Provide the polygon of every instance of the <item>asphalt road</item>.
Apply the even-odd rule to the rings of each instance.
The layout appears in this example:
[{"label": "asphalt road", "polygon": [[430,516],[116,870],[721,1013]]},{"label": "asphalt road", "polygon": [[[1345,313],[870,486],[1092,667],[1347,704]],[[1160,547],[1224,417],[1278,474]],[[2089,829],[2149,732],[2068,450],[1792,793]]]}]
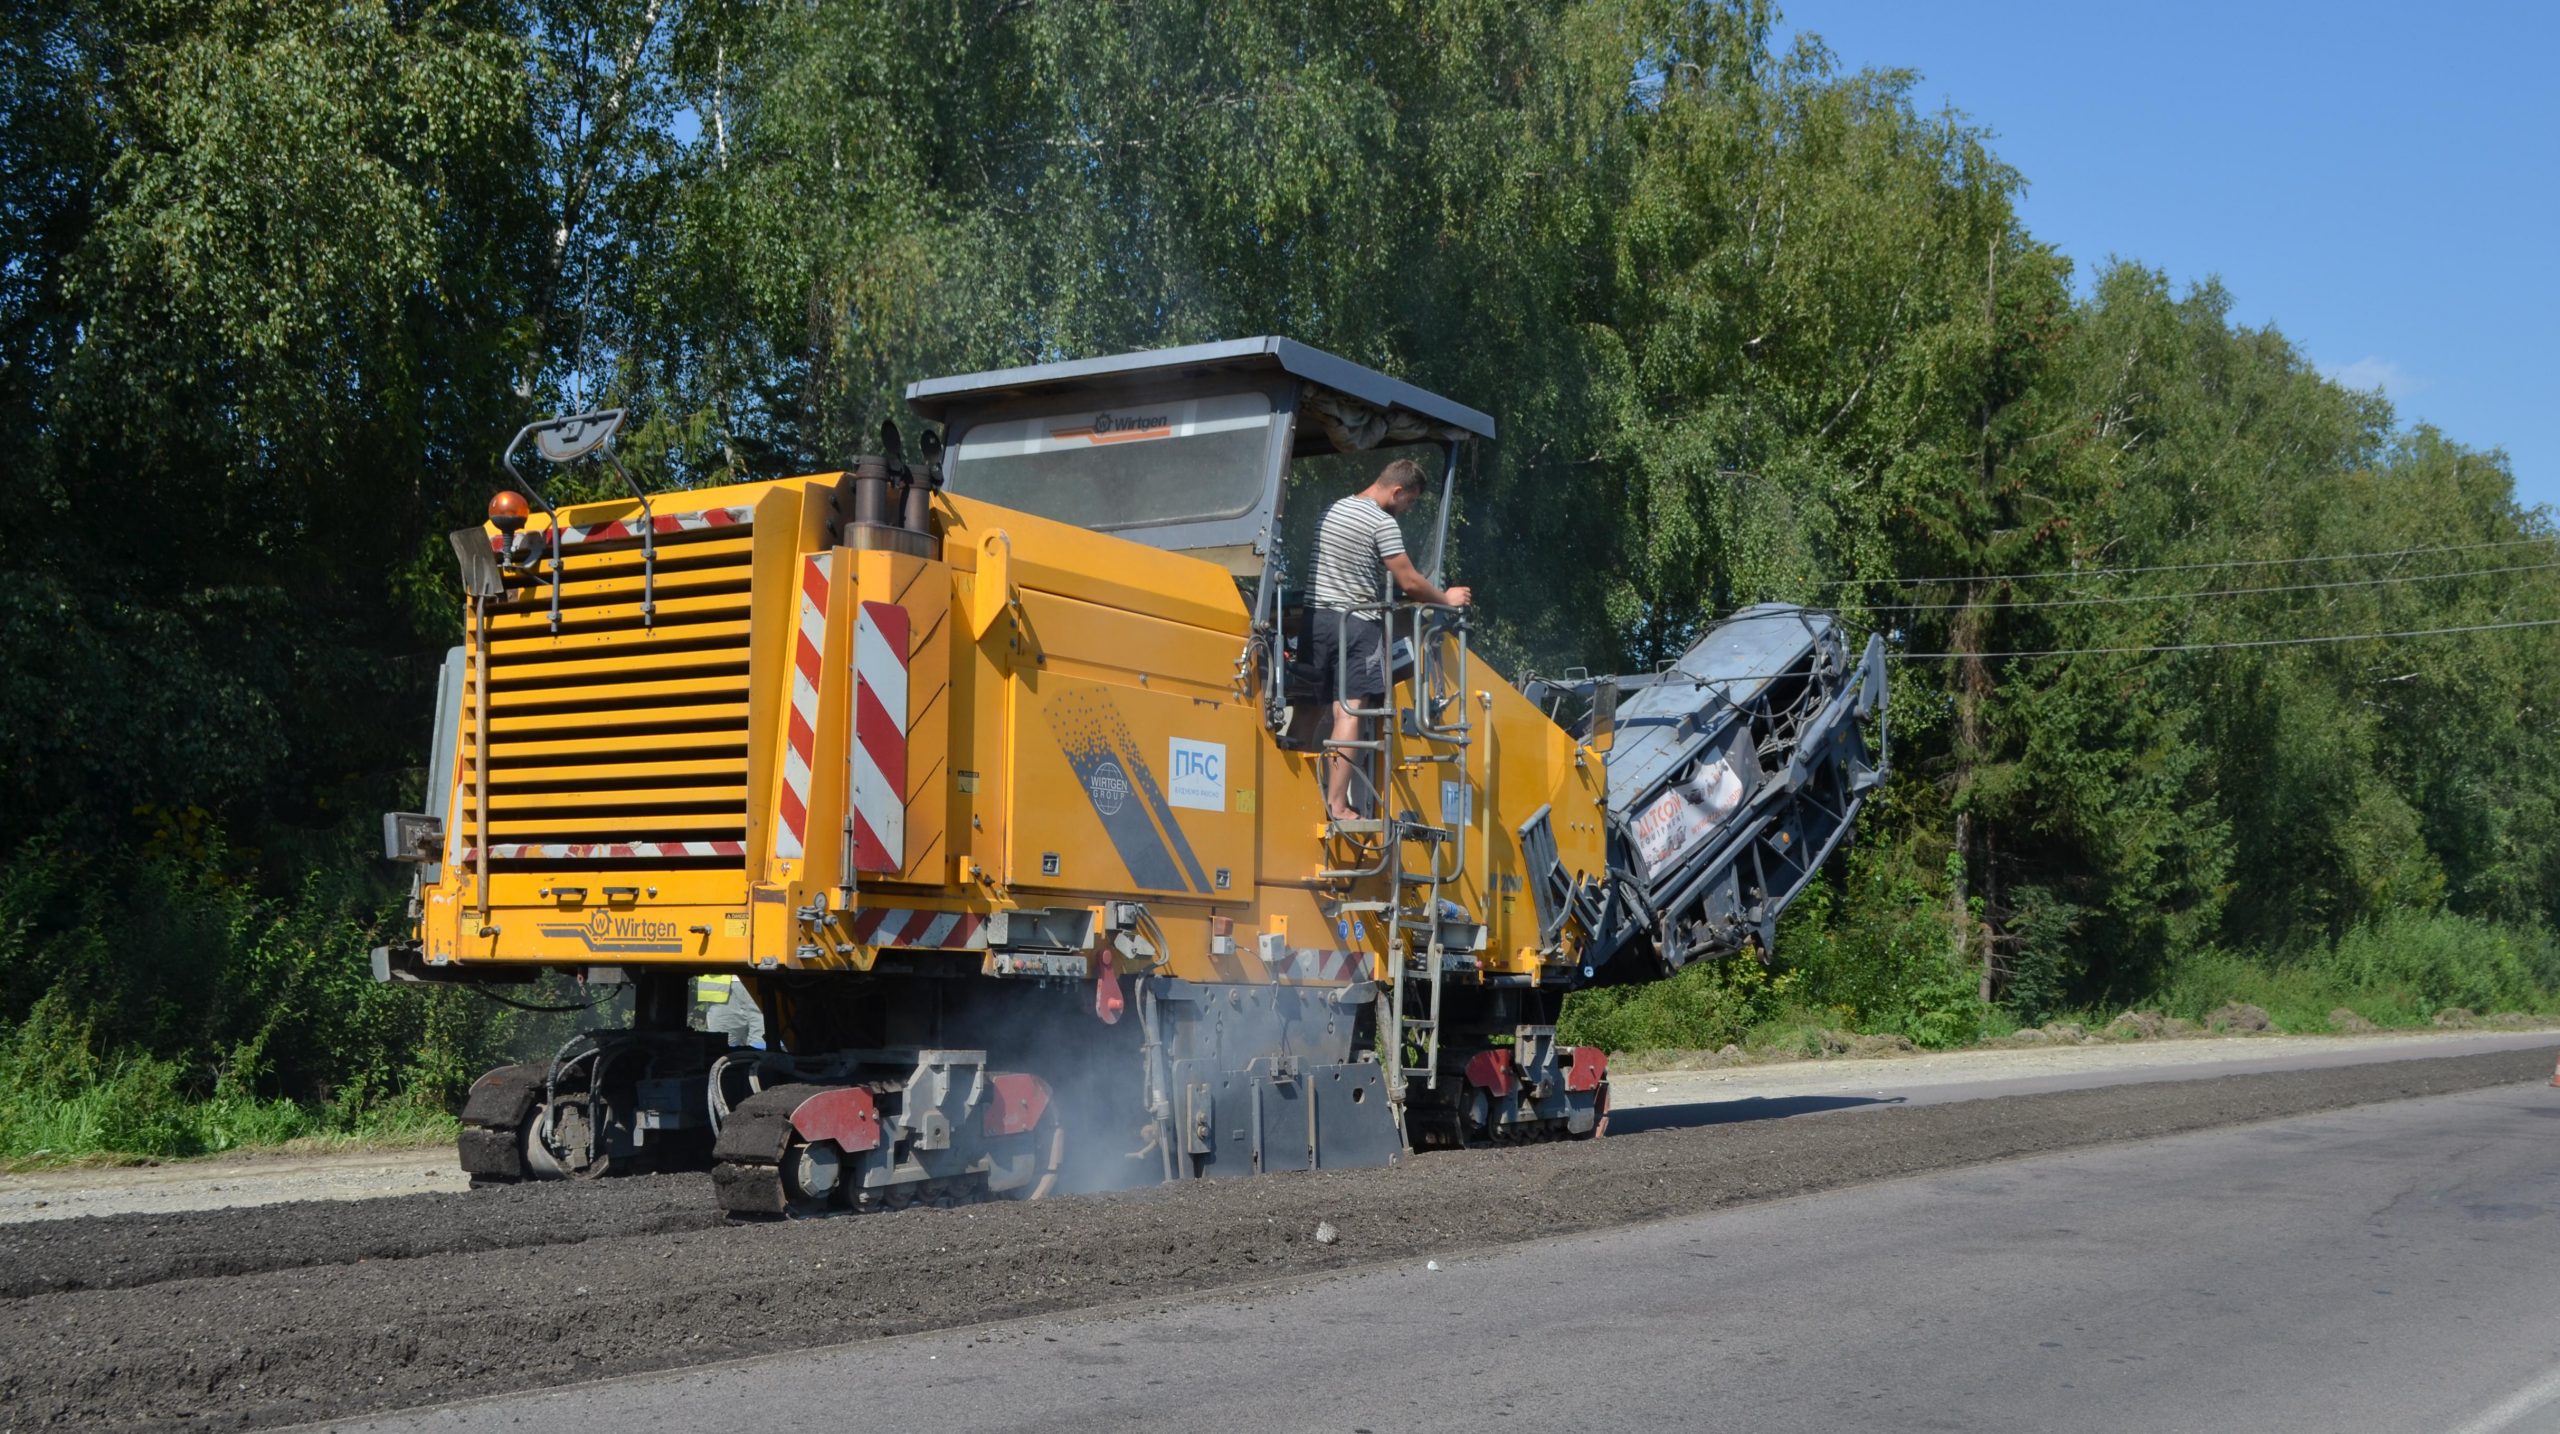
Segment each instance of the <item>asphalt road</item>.
[{"label": "asphalt road", "polygon": [[1958,1051],[1914,1056],[1832,1059],[1694,1071],[1631,1072],[1614,1075],[1612,1133],[1624,1134],[1847,1111],[1933,1105],[2014,1096],[2228,1076],[2338,1069],[2382,1061],[2552,1048],[2556,1036],[2550,1030],[2399,1033],[2357,1037],[2266,1036]]},{"label": "asphalt road", "polygon": [[656,1374],[349,1425],[366,1431],[542,1428],[547,1434],[673,1428],[1168,1430],[1482,1431],[1523,1422],[1578,1428],[2395,1431],[2560,1430],[2560,1093],[2535,1082],[2007,1161],[1491,1251],[1293,1279],[1113,1311],[1051,1316]]}]

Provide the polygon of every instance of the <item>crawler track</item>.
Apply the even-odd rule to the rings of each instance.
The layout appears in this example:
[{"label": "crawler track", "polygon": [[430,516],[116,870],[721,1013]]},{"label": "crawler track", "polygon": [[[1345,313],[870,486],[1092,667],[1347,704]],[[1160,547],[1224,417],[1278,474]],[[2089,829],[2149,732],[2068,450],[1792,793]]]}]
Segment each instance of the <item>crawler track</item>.
[{"label": "crawler track", "polygon": [[[0,1304],[0,1405],[9,1427],[248,1427],[313,1420],[738,1356],[1155,1296],[1615,1225],[1985,1161],[2513,1082],[2518,1100],[2546,1101],[2552,1053],[2543,1050],[2128,1086],[1420,1157],[1390,1169],[1205,1182],[1107,1197],[915,1210],[824,1221],[734,1224],[717,1216],[708,1176],[526,1186],[457,1195],[27,1225],[0,1235],[0,1272],[18,1295]],[[1338,1244],[1312,1240],[1319,1219],[1337,1227]]]}]

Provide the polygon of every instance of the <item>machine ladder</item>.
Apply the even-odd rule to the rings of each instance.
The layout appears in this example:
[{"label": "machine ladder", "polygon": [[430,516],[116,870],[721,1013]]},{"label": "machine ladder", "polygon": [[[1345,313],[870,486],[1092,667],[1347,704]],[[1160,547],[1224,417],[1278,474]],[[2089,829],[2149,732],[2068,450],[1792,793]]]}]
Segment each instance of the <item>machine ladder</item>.
[{"label": "machine ladder", "polygon": [[[1414,656],[1410,704],[1399,704],[1393,691],[1379,708],[1348,707],[1377,736],[1324,741],[1324,749],[1354,763],[1377,815],[1326,825],[1327,850],[1375,837],[1375,858],[1322,869],[1321,879],[1348,884],[1354,896],[1336,904],[1337,913],[1380,918],[1386,983],[1380,1040],[1386,1088],[1401,1113],[1414,1070],[1437,1081],[1448,961],[1447,926],[1440,913],[1445,891],[1464,874],[1464,827],[1442,814],[1443,825],[1423,821],[1417,812],[1392,812],[1395,777],[1410,768],[1447,764],[1464,774],[1474,731],[1464,706],[1467,644],[1463,619],[1452,624],[1455,679],[1445,696],[1436,690],[1441,673],[1427,628],[1448,609],[1399,603],[1387,611],[1387,644],[1391,655],[1399,618],[1407,621]],[[1427,864],[1409,861],[1410,849],[1418,844],[1429,851]],[[1457,719],[1443,725],[1435,708],[1455,707]],[[1406,739],[1427,750],[1407,754]],[[1414,1047],[1419,1060],[1407,1063],[1407,1046]],[[1454,848],[1454,861],[1444,856],[1443,847]],[[1362,897],[1364,887],[1382,894]],[[1412,1009],[1419,994],[1421,1015]]]}]

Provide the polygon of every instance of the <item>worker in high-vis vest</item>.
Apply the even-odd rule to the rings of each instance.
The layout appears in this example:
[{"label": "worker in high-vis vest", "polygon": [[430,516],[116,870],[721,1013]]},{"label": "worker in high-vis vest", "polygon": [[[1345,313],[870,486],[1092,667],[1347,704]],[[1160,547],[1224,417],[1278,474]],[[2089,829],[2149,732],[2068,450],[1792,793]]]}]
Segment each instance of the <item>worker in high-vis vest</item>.
[{"label": "worker in high-vis vest", "polygon": [[727,1034],[729,1046],[766,1049],[765,1020],[757,1003],[739,978],[728,974],[696,977],[694,995],[697,1003],[704,1006],[704,1030]]}]

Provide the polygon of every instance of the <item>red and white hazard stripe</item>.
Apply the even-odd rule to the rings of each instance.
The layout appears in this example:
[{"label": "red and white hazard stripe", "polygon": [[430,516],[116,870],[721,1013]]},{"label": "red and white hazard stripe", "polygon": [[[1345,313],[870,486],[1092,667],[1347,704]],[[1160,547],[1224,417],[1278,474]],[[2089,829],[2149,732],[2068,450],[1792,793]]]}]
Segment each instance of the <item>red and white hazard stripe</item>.
[{"label": "red and white hazard stripe", "polygon": [[795,648],[793,680],[775,857],[794,860],[804,856],[810,782],[814,761],[820,685],[824,670],[827,613],[832,573],[832,554],[818,554],[804,560]]},{"label": "red and white hazard stripe", "polygon": [[[654,534],[663,535],[717,528],[742,527],[750,524],[753,510],[747,507],[724,507],[681,513],[653,515],[649,528]],[[642,525],[635,519],[616,519],[596,525],[563,527],[560,531],[560,544],[564,547],[585,543],[638,538]],[[492,533],[490,542],[493,552],[504,548],[504,536]],[[533,535],[543,548],[549,546],[548,535],[538,532]]]},{"label": "red and white hazard stripe", "polygon": [[852,927],[854,941],[860,945],[946,949],[979,949],[985,946],[985,918],[979,914],[888,906],[865,906],[853,912]]},{"label": "red and white hazard stripe", "polygon": [[907,775],[910,618],[904,608],[892,603],[866,601],[859,606],[854,651],[856,690],[850,764],[854,866],[859,871],[894,874],[904,866],[904,804]]},{"label": "red and white hazard stripe", "polygon": [[[618,860],[687,857],[744,857],[744,843],[733,841],[682,841],[649,843],[492,844],[487,851],[492,860]],[[468,865],[478,859],[480,849],[465,847],[458,860]]]}]

